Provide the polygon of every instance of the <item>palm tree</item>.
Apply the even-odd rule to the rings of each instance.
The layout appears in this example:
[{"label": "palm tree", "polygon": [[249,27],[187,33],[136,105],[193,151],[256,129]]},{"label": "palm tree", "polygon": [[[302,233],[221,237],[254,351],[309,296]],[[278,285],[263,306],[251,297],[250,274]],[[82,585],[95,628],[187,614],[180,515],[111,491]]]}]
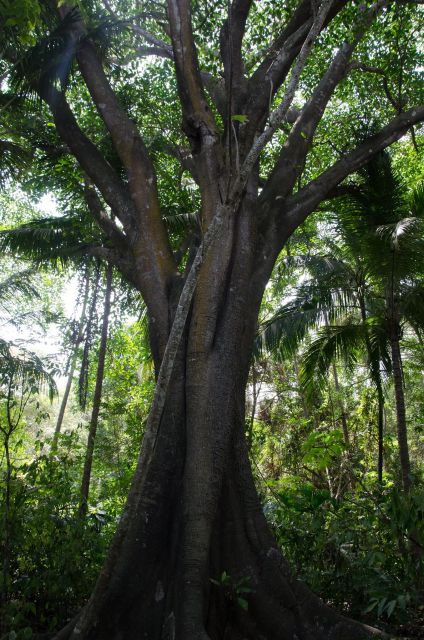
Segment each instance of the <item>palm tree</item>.
[{"label": "palm tree", "polygon": [[355,259],[361,264],[365,275],[365,286],[370,287],[366,295],[373,304],[379,303],[380,308],[377,316],[386,340],[390,347],[392,374],[395,393],[398,441],[403,489],[408,493],[411,487],[411,475],[404,393],[400,341],[402,337],[404,324],[409,322],[413,326],[423,326],[424,298],[422,263],[424,218],[424,201],[422,184],[415,190],[411,197],[399,173],[394,170],[388,152],[382,152],[361,170],[359,186],[343,198],[337,210],[337,227]]},{"label": "palm tree", "polygon": [[409,453],[407,437],[400,343],[404,323],[409,322],[416,332],[423,325],[424,311],[424,293],[420,260],[424,246],[421,233],[424,216],[424,189],[420,186],[410,198],[400,177],[393,169],[388,153],[381,153],[361,171],[357,181],[337,203],[332,212],[332,231],[343,244],[330,242],[332,257],[324,256],[308,257],[304,262],[310,278],[297,288],[295,297],[279,309],[261,328],[259,342],[271,349],[281,349],[288,356],[296,350],[310,329],[318,329],[318,334],[303,356],[301,370],[302,383],[307,386],[314,380],[323,385],[336,357],[342,358],[347,367],[351,367],[357,362],[361,351],[365,352],[370,377],[376,390],[378,405],[378,479],[382,480],[384,405],[383,379],[385,375],[392,375],[395,392],[398,439],[403,488],[408,492],[411,485]]},{"label": "palm tree", "polygon": [[93,457],[101,404],[107,343],[109,319],[111,306],[112,283],[113,269],[110,264],[106,270],[106,283],[102,324],[94,393],[92,411],[90,422],[86,453],[81,484],[81,499],[79,509],[80,516],[84,516],[87,512]]},{"label": "palm tree", "polygon": [[[345,246],[341,247],[330,241],[331,255],[316,255],[295,259],[302,269],[303,275],[308,274],[308,278],[296,289],[294,297],[287,303],[281,306],[260,328],[257,341],[258,349],[265,348],[273,353],[277,351],[284,357],[293,357],[311,330],[318,330],[318,334],[301,360],[299,381],[304,388],[311,390],[312,381],[320,388],[327,385],[328,372],[332,373],[335,388],[341,398],[339,381],[335,359],[340,357],[348,368],[354,365],[362,352],[366,357],[369,375],[376,390],[378,402],[378,478],[382,479],[383,453],[383,426],[384,412],[383,371],[390,369],[390,362],[378,323],[372,318],[368,318],[365,296],[366,289],[363,268],[355,263]],[[349,445],[349,435],[344,403],[340,398],[340,412],[345,444]]]}]

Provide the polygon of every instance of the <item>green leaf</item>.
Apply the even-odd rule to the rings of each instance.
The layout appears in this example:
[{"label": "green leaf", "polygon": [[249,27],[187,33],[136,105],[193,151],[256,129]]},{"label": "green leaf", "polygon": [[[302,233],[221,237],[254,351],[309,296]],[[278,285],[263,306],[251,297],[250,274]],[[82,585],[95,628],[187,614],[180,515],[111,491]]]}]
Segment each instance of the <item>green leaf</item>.
[{"label": "green leaf", "polygon": [[244,610],[247,611],[248,609],[248,604],[247,600],[241,597],[238,597],[237,600],[238,605]]},{"label": "green leaf", "polygon": [[248,116],[243,114],[236,114],[231,116],[231,120],[234,121],[244,124],[248,122]]},{"label": "green leaf", "polygon": [[391,600],[387,605],[386,609],[387,617],[389,618],[391,616],[397,605],[397,600]]},{"label": "green leaf", "polygon": [[364,613],[369,613],[375,609],[375,608],[378,604],[378,600],[377,599],[373,599],[375,600],[372,600],[369,606],[365,609]]}]

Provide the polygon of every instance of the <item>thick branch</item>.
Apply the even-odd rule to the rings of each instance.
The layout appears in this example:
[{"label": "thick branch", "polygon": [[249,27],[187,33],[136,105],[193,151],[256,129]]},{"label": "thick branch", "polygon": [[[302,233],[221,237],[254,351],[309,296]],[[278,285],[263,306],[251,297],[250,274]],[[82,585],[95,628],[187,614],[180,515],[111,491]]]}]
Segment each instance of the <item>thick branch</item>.
[{"label": "thick branch", "polygon": [[49,104],[58,133],[61,138],[67,145],[83,169],[100,191],[104,199],[126,229],[131,226],[133,211],[133,205],[128,195],[124,184],[111,166],[88,137],[82,132],[63,94],[51,86],[47,91],[42,92],[41,97]]},{"label": "thick branch", "polygon": [[85,199],[90,212],[102,230],[116,248],[124,252],[129,250],[129,244],[124,234],[107,214],[93,186],[89,184],[89,181],[86,181],[84,192]]},{"label": "thick branch", "polygon": [[[313,3],[308,0],[304,0],[299,5],[286,26],[270,47],[262,62],[249,80],[249,93],[251,97],[246,112],[249,117],[250,124],[255,130],[260,128],[260,124],[267,115],[272,98],[284,81],[292,65],[302,48],[313,21]],[[343,8],[348,0],[336,0],[332,5],[323,23],[322,28],[328,25],[331,21]]]},{"label": "thick branch", "polygon": [[200,73],[199,71],[191,24],[190,0],[168,0],[168,8],[172,41],[176,68],[178,88],[183,112],[183,127],[191,142],[194,151],[198,152],[204,146],[209,146],[214,143],[217,137],[216,126],[205,97]]},{"label": "thick branch", "polygon": [[[87,38],[86,29],[81,18],[73,24],[74,38],[78,45],[76,53],[79,67],[94,103],[110,134],[114,146],[127,172],[130,198],[133,204],[130,223],[131,229],[130,237],[136,237],[133,247],[134,256],[138,255],[142,271],[151,274],[155,271],[156,287],[160,286],[164,295],[167,288],[167,284],[176,269],[165,228],[161,216],[158,197],[155,172],[146,148],[136,126],[122,107],[105,74],[102,63],[94,46]],[[69,11],[69,7],[64,5],[59,8],[60,16],[65,17]]]},{"label": "thick branch", "polygon": [[278,160],[262,193],[261,200],[268,205],[268,210],[279,209],[277,200],[287,197],[291,192],[298,178],[302,173],[307,154],[312,145],[314,134],[328,104],[341,80],[344,78],[350,67],[351,56],[369,26],[373,21],[382,7],[386,4],[386,0],[377,0],[365,14],[360,9],[350,42],[345,42],[339,50],[309,99],[301,111],[289,136],[281,152]]},{"label": "thick branch", "polygon": [[104,246],[96,245],[90,245],[84,248],[84,252],[88,255],[104,261],[116,267],[126,281],[133,285],[135,289],[140,290],[140,283],[136,276],[136,271],[134,263],[131,259],[131,255],[121,255],[118,251],[113,248],[108,248]]},{"label": "thick branch", "polygon": [[328,169],[293,196],[286,201],[287,219],[288,223],[297,227],[316,208],[318,204],[330,194],[335,187],[349,175],[362,167],[377,153],[399,139],[415,124],[424,120],[424,105],[420,105],[396,117],[377,134],[368,138],[354,150],[344,156]]},{"label": "thick branch", "polygon": [[131,28],[133,32],[140,36],[150,44],[156,50],[160,51],[162,56],[172,60],[173,58],[173,53],[172,46],[163,41],[141,27],[135,24],[130,24]]},{"label": "thick branch", "polygon": [[332,5],[333,0],[324,0],[320,7],[308,33],[292,71],[290,79],[280,105],[276,108],[270,116],[270,124],[254,142],[243,164],[240,174],[240,180],[243,184],[249,175],[253,167],[259,159],[259,155],[283,121],[290,107],[299,83],[302,71],[309,57],[312,48],[323,26],[325,20]]},{"label": "thick branch", "polygon": [[[89,42],[85,41],[78,50],[77,57],[82,74],[98,111],[110,133],[115,148],[128,174],[131,196],[143,223],[149,225],[153,216],[161,221],[157,194],[155,173],[146,148],[136,126],[122,107],[109,83],[100,60],[94,48]],[[163,246],[158,248],[163,250]]]},{"label": "thick branch", "polygon": [[298,177],[302,173],[306,156],[312,144],[314,134],[329,101],[334,93],[335,89],[346,73],[352,49],[352,45],[344,45],[339,51],[325,74],[314,91],[310,99],[302,109],[273,169],[261,195],[261,199],[271,209],[277,200],[287,196],[292,190]]},{"label": "thick branch", "polygon": [[237,105],[237,95],[247,83],[244,77],[244,65],[242,55],[242,42],[245,31],[246,23],[249,11],[253,0],[233,0],[229,9],[229,14],[222,27],[220,37],[221,56],[224,66],[224,74],[228,92],[234,92]]},{"label": "thick branch", "polygon": [[175,272],[176,267],[166,231],[161,215],[158,197],[155,172],[147,151],[136,126],[122,108],[106,77],[101,63],[92,45],[85,41],[78,53],[78,60],[85,80],[92,97],[110,133],[114,145],[127,171],[130,196],[134,206],[134,225],[131,235],[131,250],[139,280],[137,285],[158,325],[164,325],[160,341],[165,344],[168,329],[168,286]]}]

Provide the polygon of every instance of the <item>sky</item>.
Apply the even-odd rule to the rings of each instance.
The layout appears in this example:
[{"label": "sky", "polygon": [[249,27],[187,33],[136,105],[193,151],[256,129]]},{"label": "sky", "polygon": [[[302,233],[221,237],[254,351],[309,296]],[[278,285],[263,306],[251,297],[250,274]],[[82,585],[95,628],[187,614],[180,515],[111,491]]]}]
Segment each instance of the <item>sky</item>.
[{"label": "sky", "polygon": [[[45,334],[31,322],[23,322],[16,326],[9,322],[5,322],[4,319],[0,319],[0,337],[6,340],[21,344],[42,357],[56,356],[56,361],[60,365],[65,358],[65,355],[57,357],[61,353],[62,337],[59,326],[53,323],[49,324]],[[63,287],[60,287],[60,300],[58,300],[58,306],[62,308],[64,315],[68,318],[72,318],[75,312],[75,308],[77,299],[77,290],[78,280],[76,276],[72,276],[67,281]],[[54,197],[50,194],[45,194],[35,206],[42,216],[47,216],[58,215],[59,213]],[[64,379],[60,375],[56,381],[61,388],[64,383]],[[38,304],[35,301],[34,307]],[[29,310],[33,310],[30,305]]]}]

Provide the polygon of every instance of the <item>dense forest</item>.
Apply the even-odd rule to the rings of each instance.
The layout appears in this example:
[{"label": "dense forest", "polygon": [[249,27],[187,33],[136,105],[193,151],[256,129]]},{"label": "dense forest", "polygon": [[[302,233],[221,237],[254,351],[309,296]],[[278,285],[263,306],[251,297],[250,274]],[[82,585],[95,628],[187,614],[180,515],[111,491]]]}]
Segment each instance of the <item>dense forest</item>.
[{"label": "dense forest", "polygon": [[424,638],[424,377],[424,14],[418,0],[83,0],[0,0],[0,640],[367,640],[371,638]]}]

